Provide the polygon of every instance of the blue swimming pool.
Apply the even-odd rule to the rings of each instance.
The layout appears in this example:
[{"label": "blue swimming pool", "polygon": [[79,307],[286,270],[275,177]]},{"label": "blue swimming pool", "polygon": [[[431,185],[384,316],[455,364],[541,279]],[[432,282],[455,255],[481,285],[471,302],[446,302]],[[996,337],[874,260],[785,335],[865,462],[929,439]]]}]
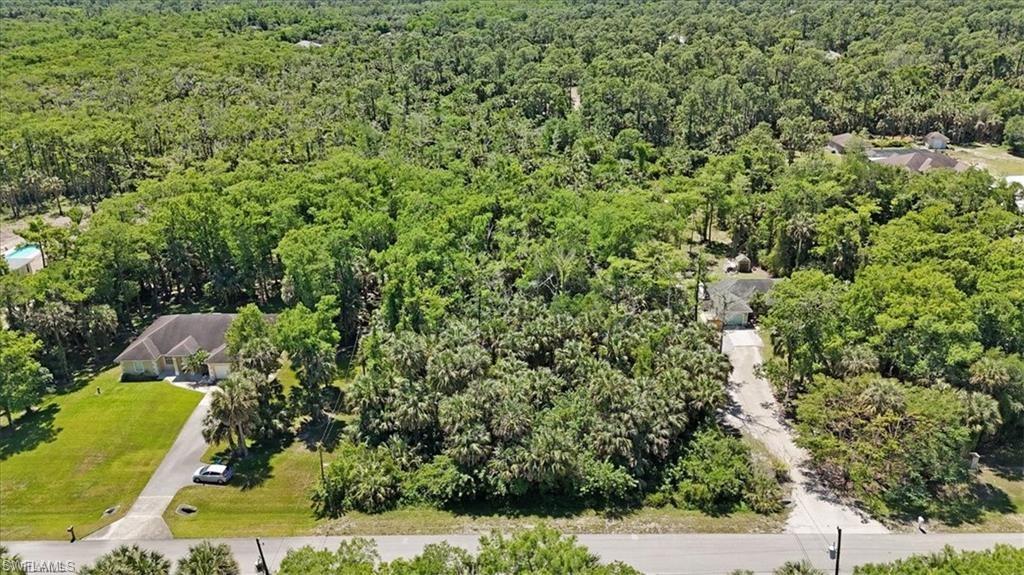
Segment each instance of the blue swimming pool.
[{"label": "blue swimming pool", "polygon": [[9,261],[18,260],[24,260],[33,259],[41,253],[38,247],[32,244],[28,244],[9,251],[4,254],[5,259]]}]

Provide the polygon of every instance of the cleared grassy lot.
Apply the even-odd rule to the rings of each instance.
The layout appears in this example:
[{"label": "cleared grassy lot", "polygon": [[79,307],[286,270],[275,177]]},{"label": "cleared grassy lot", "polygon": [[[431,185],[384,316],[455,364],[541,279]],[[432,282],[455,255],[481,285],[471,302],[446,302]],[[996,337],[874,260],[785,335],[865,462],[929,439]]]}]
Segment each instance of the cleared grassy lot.
[{"label": "cleared grassy lot", "polygon": [[[20,417],[13,428],[0,427],[0,539],[64,539],[68,525],[74,525],[78,536],[82,537],[120,517],[137,497],[173,442],[183,424],[200,400],[201,394],[159,382],[119,383],[117,368],[102,373],[79,390],[50,398],[33,413]],[[119,505],[117,514],[103,518],[104,509]]]},{"label": "cleared grassy lot", "polygon": [[986,145],[971,145],[967,146],[957,146],[948,154],[958,159],[975,165],[980,168],[988,170],[992,175],[1000,178],[1013,175],[1024,175],[1024,158],[1017,157],[1010,154],[1005,147]]}]

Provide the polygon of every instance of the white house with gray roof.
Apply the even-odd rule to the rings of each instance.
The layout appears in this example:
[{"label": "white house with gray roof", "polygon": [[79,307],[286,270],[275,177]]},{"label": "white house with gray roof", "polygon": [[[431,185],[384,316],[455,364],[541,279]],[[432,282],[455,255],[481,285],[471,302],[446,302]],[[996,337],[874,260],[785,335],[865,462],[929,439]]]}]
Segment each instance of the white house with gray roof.
[{"label": "white house with gray roof", "polygon": [[148,375],[155,377],[177,375],[184,371],[185,358],[200,350],[204,350],[209,353],[206,365],[209,377],[214,380],[227,378],[231,371],[231,358],[226,350],[225,333],[237,314],[217,313],[166,315],[158,318],[114,360],[120,365],[124,374],[136,376]]}]

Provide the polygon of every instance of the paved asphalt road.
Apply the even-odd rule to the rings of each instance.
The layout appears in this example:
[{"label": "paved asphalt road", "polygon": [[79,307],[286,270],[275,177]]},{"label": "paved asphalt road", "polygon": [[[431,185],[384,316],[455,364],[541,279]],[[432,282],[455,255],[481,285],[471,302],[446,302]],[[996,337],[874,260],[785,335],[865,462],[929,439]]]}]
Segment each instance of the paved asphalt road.
[{"label": "paved asphalt road", "polygon": [[191,478],[195,470],[202,465],[201,458],[207,448],[202,432],[202,423],[212,399],[212,393],[206,393],[180,431],[175,441],[137,499],[124,517],[88,536],[88,540],[123,540],[170,539],[173,535],[161,516],[179,489],[192,483]]},{"label": "paved asphalt road", "polygon": [[[646,573],[664,575],[703,574],[726,574],[735,569],[749,569],[759,573],[768,573],[786,561],[806,559],[832,574],[833,563],[829,556],[828,547],[832,540],[816,534],[775,534],[753,535],[714,534],[617,535],[595,535],[578,535],[578,540],[607,561],[620,560]],[[974,550],[989,548],[999,542],[1024,547],[1024,533],[1012,534],[858,534],[844,535],[841,553],[841,571],[848,574],[855,565],[871,562],[885,562],[913,554],[937,551],[947,544],[959,549]],[[73,544],[60,542],[9,542],[5,544],[25,561],[34,562],[36,572],[42,571],[43,562],[49,562],[48,567],[65,567],[64,572],[73,572],[71,567],[81,567],[121,544],[115,541],[85,540]],[[386,560],[418,554],[426,544],[447,540],[451,544],[473,550],[478,539],[471,535],[447,536],[383,536],[375,538],[382,558]],[[309,545],[334,549],[343,537],[297,537],[263,539],[263,548],[269,564],[275,571],[288,549]],[[223,539],[232,547],[244,573],[253,574],[258,551],[253,539]],[[188,548],[199,540],[139,541],[140,546],[159,551],[175,561],[186,553]]]}]

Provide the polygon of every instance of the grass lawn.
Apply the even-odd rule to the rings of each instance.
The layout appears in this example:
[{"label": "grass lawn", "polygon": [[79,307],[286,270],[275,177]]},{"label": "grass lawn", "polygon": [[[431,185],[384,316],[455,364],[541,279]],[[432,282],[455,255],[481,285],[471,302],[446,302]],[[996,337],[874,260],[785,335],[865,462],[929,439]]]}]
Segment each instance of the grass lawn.
[{"label": "grass lawn", "polygon": [[[111,522],[124,513],[141,491],[173,442],[181,427],[201,398],[201,394],[159,382],[119,383],[119,368],[101,373],[78,391],[49,398],[36,411],[17,420],[14,428],[0,427],[0,539],[64,539],[68,525],[75,525],[77,535],[81,537]],[[119,513],[107,518],[102,517],[104,509],[119,505]]]},{"label": "grass lawn", "polygon": [[970,163],[987,170],[994,176],[1000,178],[1013,175],[1024,175],[1024,158],[1014,156],[1010,154],[1005,147],[988,145],[971,145],[967,146],[957,146],[949,152],[949,155],[963,161]]},{"label": "grass lawn", "polygon": [[1024,468],[1018,465],[983,465],[978,476],[978,489],[981,505],[980,515],[976,520],[955,525],[937,525],[935,531],[980,532],[1024,532]]},{"label": "grass lawn", "polygon": [[[542,509],[503,508],[481,505],[457,511],[438,510],[428,507],[407,507],[376,515],[350,513],[338,519],[320,520],[313,516],[310,495],[319,477],[319,456],[303,442],[296,441],[282,448],[252,449],[249,457],[237,466],[235,479],[230,486],[191,486],[180,491],[164,516],[176,538],[263,536],[287,536],[317,534],[361,535],[477,533],[535,525],[543,521],[560,530],[573,533],[614,532],[628,533],[661,532],[778,532],[785,521],[785,514],[766,517],[752,513],[737,513],[729,516],[713,517],[699,512],[665,508],[647,508],[614,516],[589,510],[567,509],[546,506]],[[194,505],[199,511],[191,516],[181,516],[174,511],[181,504]],[[212,448],[207,454],[211,458],[221,448]],[[329,462],[333,455],[325,453],[325,462]]]}]

